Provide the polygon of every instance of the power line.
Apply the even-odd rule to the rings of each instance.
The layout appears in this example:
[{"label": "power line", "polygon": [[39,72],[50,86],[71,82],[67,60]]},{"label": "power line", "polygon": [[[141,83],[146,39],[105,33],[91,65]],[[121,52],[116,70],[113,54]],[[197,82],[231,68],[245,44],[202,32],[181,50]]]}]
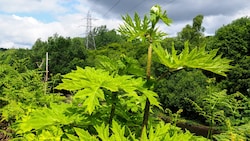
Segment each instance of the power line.
[{"label": "power line", "polygon": [[169,0],[171,1],[167,2],[166,3],[163,7],[164,8],[175,1],[177,0]]},{"label": "power line", "polygon": [[[98,3],[99,0],[93,0],[92,3],[94,4]],[[92,11],[93,10],[93,6],[96,6],[91,4],[90,8],[88,9]],[[91,3],[91,2],[90,1],[90,3]]]},{"label": "power line", "polygon": [[106,12],[103,16],[105,17],[112,9],[118,5],[121,0],[119,0]]},{"label": "power line", "polygon": [[142,0],[142,1],[133,7],[129,10],[127,11],[130,12],[138,7],[144,2],[147,0]]}]

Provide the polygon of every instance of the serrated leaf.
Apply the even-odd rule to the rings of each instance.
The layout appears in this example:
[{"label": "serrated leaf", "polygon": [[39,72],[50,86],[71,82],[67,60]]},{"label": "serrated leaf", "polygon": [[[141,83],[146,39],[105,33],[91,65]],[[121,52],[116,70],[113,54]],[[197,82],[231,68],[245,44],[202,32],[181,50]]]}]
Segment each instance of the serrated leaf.
[{"label": "serrated leaf", "polygon": [[143,141],[148,141],[147,132],[146,127],[144,126],[142,134],[140,140]]},{"label": "serrated leaf", "polygon": [[[68,74],[65,75],[63,79],[63,83],[58,86],[57,88],[69,90],[78,90],[74,96],[73,95],[73,99],[77,99],[82,101],[83,106],[88,114],[92,114],[93,111],[99,106],[100,106],[100,100],[103,101],[105,100],[105,95],[103,90],[105,89],[110,91],[111,92],[117,92],[121,90],[123,90],[126,94],[132,93],[137,95],[130,95],[129,99],[135,97],[136,99],[139,98],[136,92],[136,90],[141,89],[145,82],[140,78],[136,79],[129,75],[125,75],[121,76],[117,74],[118,75],[109,74],[109,72],[101,69],[96,69],[88,67],[84,69],[77,67],[77,70],[73,71]],[[156,95],[152,95],[154,96],[149,99],[152,101],[152,104],[156,104],[155,99],[152,98]],[[134,105],[139,105],[135,103],[134,103]],[[137,102],[140,101],[139,99]],[[70,84],[70,89],[69,87]]]},{"label": "serrated leaf", "polygon": [[105,126],[105,125],[103,122],[101,126],[95,126],[95,128],[98,134],[98,137],[103,141],[109,141],[109,126]]},{"label": "serrated leaf", "polygon": [[146,88],[142,88],[138,90],[140,91],[147,97],[150,102],[150,104],[151,104],[158,107],[158,108],[162,109],[162,107],[160,105],[159,101],[156,99],[158,98],[158,94],[150,90],[144,89]]},{"label": "serrated leaf", "polygon": [[19,134],[24,133],[33,129],[36,130],[42,129],[48,126],[67,125],[71,123],[75,122],[84,118],[85,117],[80,117],[77,115],[73,115],[69,116],[64,113],[68,112],[68,110],[67,109],[72,106],[69,104],[63,103],[65,104],[55,104],[51,103],[50,108],[45,107],[41,109],[38,109],[32,112],[29,116],[24,116],[21,121],[17,121],[17,133]]},{"label": "serrated leaf", "polygon": [[99,88],[94,89],[88,88],[84,88],[86,89],[82,90],[84,96],[85,94],[86,98],[84,102],[83,101],[83,106],[87,107],[86,108],[85,110],[90,114],[92,113],[97,105],[101,105],[99,103],[99,99],[104,100],[104,94],[103,90],[102,90]]},{"label": "serrated leaf", "polygon": [[229,70],[233,67],[228,64],[232,61],[225,58],[221,58],[221,55],[216,56],[218,50],[212,50],[211,52],[207,52],[205,51],[205,47],[201,47],[200,49],[194,48],[193,50],[189,51],[189,47],[187,42],[186,41],[184,48],[184,50],[178,55],[176,55],[176,52],[174,46],[172,48],[172,52],[170,55],[168,51],[163,49],[159,43],[155,44],[154,44],[153,48],[155,52],[157,55],[158,61],[162,64],[168,67],[173,70],[178,70],[184,68],[196,68],[206,70],[224,76],[226,76],[225,72],[229,71]]},{"label": "serrated leaf", "polygon": [[117,140],[122,141],[128,141],[128,140],[125,136],[125,127],[121,127],[117,122],[113,120],[112,123],[112,128],[111,129],[113,133],[111,137],[111,139],[116,140],[114,141],[119,141]]},{"label": "serrated leaf", "polygon": [[147,16],[144,16],[144,18],[142,22],[137,12],[136,14],[135,12],[134,17],[134,23],[132,19],[129,15],[127,15],[122,17],[124,24],[119,26],[119,27],[118,31],[124,35],[128,37],[129,41],[131,41],[138,38],[142,40],[142,41],[146,41],[145,36],[147,33],[149,29],[149,25],[150,21],[148,20]]},{"label": "serrated leaf", "polygon": [[78,136],[80,140],[81,141],[87,141],[85,140],[92,141],[98,141],[98,139],[94,136],[90,135],[90,133],[89,132],[84,130],[80,128],[76,128],[75,126],[74,131],[75,129],[76,133]]},{"label": "serrated leaf", "polygon": [[70,141],[80,141],[78,137],[70,134],[66,134],[66,135]]}]

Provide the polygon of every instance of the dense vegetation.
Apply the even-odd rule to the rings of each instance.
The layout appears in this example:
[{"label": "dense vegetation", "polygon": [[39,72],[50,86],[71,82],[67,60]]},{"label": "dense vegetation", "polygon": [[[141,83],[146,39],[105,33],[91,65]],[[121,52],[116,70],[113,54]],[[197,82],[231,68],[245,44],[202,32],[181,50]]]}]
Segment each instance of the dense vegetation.
[{"label": "dense vegetation", "polygon": [[[175,38],[168,38],[165,33],[157,29],[157,24],[160,20],[167,26],[172,23],[165,12],[157,5],[150,10],[150,14],[142,18],[135,13],[134,18],[127,15],[123,17],[124,23],[118,30],[108,30],[105,25],[94,29],[97,50],[86,50],[84,38],[66,38],[56,34],[44,41],[38,39],[30,49],[0,49],[0,139],[27,140],[144,140],[213,140],[230,140],[235,141],[250,140],[250,30],[250,17],[243,17],[217,30],[214,36],[207,37],[202,33],[206,30],[202,25],[203,15],[197,15],[193,20],[193,24],[185,26]],[[198,130],[192,133],[177,126],[182,125],[208,127],[205,137],[201,137]],[[45,53],[49,52],[49,80],[45,81]]]}]

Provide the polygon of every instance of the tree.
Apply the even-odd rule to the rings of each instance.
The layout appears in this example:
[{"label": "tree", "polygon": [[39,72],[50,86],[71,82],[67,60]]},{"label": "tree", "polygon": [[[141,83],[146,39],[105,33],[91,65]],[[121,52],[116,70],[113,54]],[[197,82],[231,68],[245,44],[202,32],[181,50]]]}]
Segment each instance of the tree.
[{"label": "tree", "polygon": [[58,73],[65,74],[69,72],[77,66],[84,66],[84,60],[86,59],[87,53],[86,49],[84,47],[82,38],[76,38],[70,39],[72,38],[65,38],[56,34],[52,37],[49,37],[47,41],[42,41],[39,39],[36,41],[32,48],[33,54],[33,59],[32,59],[34,64],[43,64],[42,68],[44,68],[45,63],[41,63],[45,61],[45,53],[48,52],[49,54],[49,69],[50,73],[56,74]]},{"label": "tree", "polygon": [[244,17],[239,19],[238,19],[227,25],[222,27],[216,31],[216,33],[214,37],[214,41],[211,47],[212,49],[217,48],[219,49],[219,53],[223,53],[223,56],[234,60],[233,63],[234,64],[245,56],[249,56],[250,52],[250,18],[248,17]]},{"label": "tree", "polygon": [[209,79],[199,70],[191,70],[187,71],[185,70],[181,70],[179,71],[174,73],[166,77],[157,83],[155,90],[159,95],[159,99],[162,104],[164,109],[168,108],[169,109],[173,111],[176,111],[180,109],[183,109],[182,117],[183,116],[190,119],[194,119],[198,120],[198,114],[190,103],[185,99],[187,98],[192,100],[199,104],[201,103],[201,99],[203,99],[208,93],[206,88],[208,85],[207,80]]},{"label": "tree", "polygon": [[178,33],[178,37],[181,41],[186,42],[184,41],[189,41],[191,46],[197,46],[201,45],[204,41],[204,36],[203,31],[204,33],[205,29],[202,25],[203,19],[203,15],[198,15],[194,18],[193,19],[193,23],[194,24],[190,25],[189,24],[184,27],[181,32]]},{"label": "tree", "polygon": [[229,93],[234,93],[238,91],[246,95],[250,96],[250,90],[249,92],[250,83],[249,85],[250,71],[250,61],[249,57],[250,53],[250,18],[248,17],[242,17],[225,26],[224,26],[217,30],[215,36],[212,38],[212,42],[210,46],[211,49],[219,49],[218,53],[223,55],[223,57],[226,57],[232,60],[231,64],[236,66],[228,73],[228,77],[227,79],[223,79],[223,84],[222,84],[224,88],[227,88]]},{"label": "tree", "polygon": [[95,36],[95,41],[97,49],[105,46],[111,43],[121,43],[123,40],[120,35],[118,35],[114,29],[112,30],[108,30],[106,26],[104,25],[93,29],[93,32]]}]

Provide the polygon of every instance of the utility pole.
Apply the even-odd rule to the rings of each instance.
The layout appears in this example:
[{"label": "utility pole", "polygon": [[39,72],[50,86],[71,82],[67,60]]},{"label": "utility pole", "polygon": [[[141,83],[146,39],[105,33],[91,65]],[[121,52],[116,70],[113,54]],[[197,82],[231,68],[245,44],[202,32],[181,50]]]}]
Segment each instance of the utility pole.
[{"label": "utility pole", "polygon": [[92,18],[91,15],[90,11],[89,10],[87,15],[86,22],[87,20],[86,29],[86,34],[87,34],[85,42],[86,46],[86,49],[96,49],[96,46],[94,37],[92,29],[92,20],[96,20]]},{"label": "utility pole", "polygon": [[48,52],[46,52],[46,69],[45,82],[49,81],[48,80],[48,72],[49,74],[48,67]]},{"label": "utility pole", "polygon": [[49,60],[48,56],[48,52],[46,52],[46,59],[45,64],[46,62],[45,66],[46,64],[45,78],[44,83],[45,81],[44,90],[45,95],[47,92],[48,83],[47,85],[49,71],[48,68],[48,60]]}]

